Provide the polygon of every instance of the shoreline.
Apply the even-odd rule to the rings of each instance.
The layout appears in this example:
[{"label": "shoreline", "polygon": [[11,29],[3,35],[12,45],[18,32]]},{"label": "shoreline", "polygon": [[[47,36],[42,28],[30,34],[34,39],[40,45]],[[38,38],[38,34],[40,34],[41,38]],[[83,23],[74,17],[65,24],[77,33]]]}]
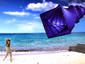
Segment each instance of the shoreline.
[{"label": "shoreline", "polygon": [[[57,51],[51,50],[53,51],[26,51],[22,50],[24,51],[16,51],[18,52],[14,51],[13,50],[12,55],[34,55],[38,54],[36,55],[41,54],[51,54],[54,53],[52,54],[58,53],[69,52],[68,50],[64,50],[60,51],[62,50]],[[0,51],[0,57],[1,55],[5,56],[6,52],[7,51]]]},{"label": "shoreline", "polygon": [[[44,50],[40,49],[31,49],[27,50],[15,50],[15,52],[24,52],[35,51],[60,51],[67,50],[68,52],[68,49],[48,49]],[[7,50],[0,50],[0,52],[5,52]],[[12,52],[14,51],[13,49]]]},{"label": "shoreline", "polygon": [[[12,49],[13,52],[15,50],[15,52],[23,52],[36,51],[59,51],[68,50],[69,48],[70,47],[66,48],[62,47],[63,48],[44,48],[46,49],[42,48],[37,48],[33,49],[35,48],[32,49]],[[5,50],[0,50],[1,51],[7,51]]]},{"label": "shoreline", "polygon": [[47,51],[49,52],[45,51],[41,51],[43,52],[38,51],[35,51],[31,52],[13,52],[13,58],[11,59],[13,59],[12,63],[10,63],[10,59],[9,55],[5,61],[3,61],[4,55],[1,56],[1,54],[5,54],[5,52],[0,52],[0,64],[20,64],[18,63],[23,64],[85,64],[85,54],[83,53],[76,52],[70,51],[72,52],[67,51],[59,52],[59,53],[56,51]]}]

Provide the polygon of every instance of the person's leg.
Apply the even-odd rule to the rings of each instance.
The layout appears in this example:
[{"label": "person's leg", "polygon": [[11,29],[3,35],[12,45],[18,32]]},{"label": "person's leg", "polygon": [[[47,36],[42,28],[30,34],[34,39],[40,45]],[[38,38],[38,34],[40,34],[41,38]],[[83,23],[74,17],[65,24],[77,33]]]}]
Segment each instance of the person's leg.
[{"label": "person's leg", "polygon": [[10,62],[12,62],[12,52],[10,52]]},{"label": "person's leg", "polygon": [[4,59],[3,58],[3,62],[7,57],[8,55],[8,52],[6,52],[6,55]]}]

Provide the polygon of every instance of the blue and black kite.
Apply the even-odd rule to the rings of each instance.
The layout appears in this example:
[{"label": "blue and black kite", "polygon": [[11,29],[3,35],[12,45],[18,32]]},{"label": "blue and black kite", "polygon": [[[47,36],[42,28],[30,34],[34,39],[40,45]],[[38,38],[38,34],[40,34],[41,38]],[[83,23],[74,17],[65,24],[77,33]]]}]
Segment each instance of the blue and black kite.
[{"label": "blue and black kite", "polygon": [[60,36],[68,34],[70,34],[75,25],[75,23],[78,23],[80,18],[82,18],[85,14],[85,8],[84,8],[81,6],[76,5],[76,6],[71,5],[67,8],[62,7],[64,6],[58,5],[57,7],[44,13],[40,14],[41,19],[45,29],[46,33],[49,39],[50,38]]}]

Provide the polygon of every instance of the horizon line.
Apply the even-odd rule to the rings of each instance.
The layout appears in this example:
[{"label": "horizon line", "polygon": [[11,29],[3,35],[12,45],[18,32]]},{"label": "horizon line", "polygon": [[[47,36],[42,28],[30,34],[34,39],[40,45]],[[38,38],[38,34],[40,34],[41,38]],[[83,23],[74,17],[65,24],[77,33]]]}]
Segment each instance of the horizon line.
[{"label": "horizon line", "polygon": [[[31,33],[0,33],[1,34],[33,34]],[[85,33],[85,32],[71,32],[74,33]],[[42,32],[40,33],[44,33],[46,32]]]}]

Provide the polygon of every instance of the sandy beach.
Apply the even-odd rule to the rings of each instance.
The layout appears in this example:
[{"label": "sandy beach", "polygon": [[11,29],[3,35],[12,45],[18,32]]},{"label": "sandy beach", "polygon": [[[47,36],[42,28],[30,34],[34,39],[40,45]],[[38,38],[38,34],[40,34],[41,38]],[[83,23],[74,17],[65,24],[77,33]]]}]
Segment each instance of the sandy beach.
[{"label": "sandy beach", "polygon": [[81,64],[85,64],[85,54],[83,53],[74,52],[64,51],[60,52],[56,51],[40,51],[42,52],[38,51],[33,51],[35,52],[13,52],[12,55],[13,53],[13,58],[11,59],[13,59],[12,63],[11,63],[9,59],[10,59],[9,55],[4,62],[3,59],[5,55],[5,52],[0,52],[0,64]]}]

